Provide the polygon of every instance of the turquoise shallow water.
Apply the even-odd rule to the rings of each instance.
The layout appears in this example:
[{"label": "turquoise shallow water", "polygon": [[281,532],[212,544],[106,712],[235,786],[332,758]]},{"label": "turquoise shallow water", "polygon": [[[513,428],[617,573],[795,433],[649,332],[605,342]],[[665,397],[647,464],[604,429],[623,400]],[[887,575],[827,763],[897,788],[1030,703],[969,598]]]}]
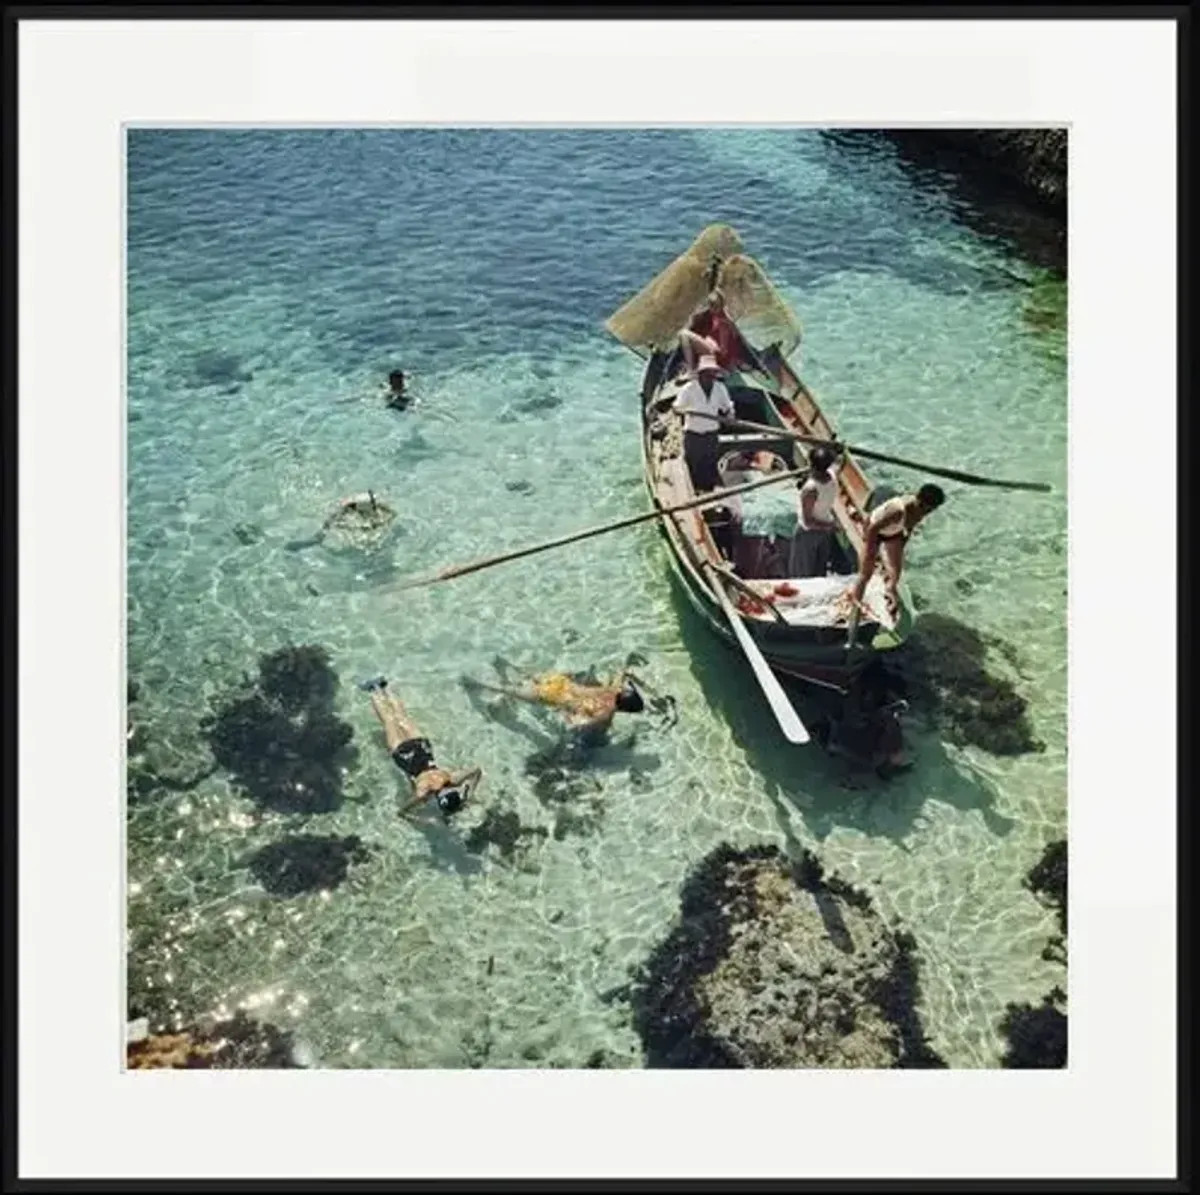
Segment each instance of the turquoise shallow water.
[{"label": "turquoise shallow water", "polygon": [[[1022,887],[1022,876],[1066,823],[1066,381],[1062,333],[1029,316],[1045,277],[947,177],[904,161],[882,136],[775,131],[393,131],[131,132],[128,231],[128,654],[144,766],[181,775],[212,766],[200,721],[266,653],[289,643],[325,645],[341,681],[334,703],[359,748],[338,810],[306,817],[259,812],[220,769],[185,791],[157,792],[129,803],[129,1005],[166,1023],[241,1005],[298,1034],[325,1066],[579,1066],[600,1048],[639,1064],[639,1046],[622,1010],[601,999],[670,927],[684,873],[717,843],[800,842],[875,895],[887,917],[915,933],[923,966],[923,1011],[932,1042],[953,1066],[996,1066],[1004,1004],[1039,999],[1063,974],[1040,953],[1056,919]],[[642,527],[436,587],[401,593],[386,588],[399,577],[643,510],[635,399],[640,364],[604,334],[602,320],[714,219],[732,222],[799,312],[807,329],[800,367],[847,440],[991,475],[1042,478],[1056,486],[1051,497],[958,487],[912,545],[908,577],[928,606],[1016,645],[1016,662],[988,661],[1026,696],[1042,753],[1000,759],[913,726],[914,772],[888,785],[846,789],[832,760],[780,743],[748,671],[698,624],[676,592],[656,532]],[[567,793],[526,773],[541,732],[532,714],[516,729],[488,718],[456,683],[464,672],[486,678],[496,655],[537,668],[616,668],[634,650],[648,659],[644,675],[678,699],[680,719],[669,731],[628,722]],[[395,813],[405,789],[355,679],[385,671],[445,760],[486,769],[479,805],[452,827],[407,825]],[[276,898],[259,887],[245,864],[257,849],[299,833],[360,837],[370,851],[333,890]],[[398,510],[394,539],[376,554],[286,545],[313,532],[337,498],[371,486]],[[466,845],[468,831],[490,805],[546,830],[513,859]],[[377,383],[395,365],[408,370],[421,405],[401,415],[381,408]],[[875,482],[912,480],[900,471],[868,467]]]}]

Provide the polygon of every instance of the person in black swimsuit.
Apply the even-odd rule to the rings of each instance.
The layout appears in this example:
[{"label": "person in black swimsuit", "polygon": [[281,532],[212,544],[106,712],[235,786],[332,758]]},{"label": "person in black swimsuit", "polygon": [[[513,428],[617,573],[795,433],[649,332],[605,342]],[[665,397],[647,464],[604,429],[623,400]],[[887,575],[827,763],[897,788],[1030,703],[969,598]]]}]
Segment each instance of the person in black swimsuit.
[{"label": "person in black swimsuit", "polygon": [[881,557],[884,567],[884,584],[889,615],[894,618],[898,612],[898,586],[903,565],[904,548],[909,537],[924,518],[945,503],[945,494],[939,486],[925,483],[915,494],[901,495],[885,501],[871,513],[864,529],[864,542],[862,562],[857,579],[850,591],[854,603],[861,604],[867,586]]},{"label": "person in black swimsuit", "polygon": [[452,772],[437,765],[434,760],[432,745],[411,720],[401,701],[387,687],[387,678],[380,677],[361,683],[359,687],[369,693],[374,711],[384,729],[388,752],[396,764],[410,779],[413,789],[413,797],[401,810],[402,815],[431,800],[447,818],[462,809],[471,793],[482,777],[482,770],[477,767],[463,772]]}]

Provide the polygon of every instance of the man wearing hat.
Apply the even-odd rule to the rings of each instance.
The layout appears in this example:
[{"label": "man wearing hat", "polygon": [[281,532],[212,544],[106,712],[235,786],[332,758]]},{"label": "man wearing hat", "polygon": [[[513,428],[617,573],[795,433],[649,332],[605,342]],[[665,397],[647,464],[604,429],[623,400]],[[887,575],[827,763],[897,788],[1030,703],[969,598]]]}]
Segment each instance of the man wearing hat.
[{"label": "man wearing hat", "polygon": [[705,491],[721,488],[718,466],[719,451],[718,434],[721,419],[733,417],[734,407],[728,390],[720,378],[723,374],[714,356],[704,355],[697,362],[696,376],[681,389],[671,406],[684,416],[684,454],[696,491]]}]

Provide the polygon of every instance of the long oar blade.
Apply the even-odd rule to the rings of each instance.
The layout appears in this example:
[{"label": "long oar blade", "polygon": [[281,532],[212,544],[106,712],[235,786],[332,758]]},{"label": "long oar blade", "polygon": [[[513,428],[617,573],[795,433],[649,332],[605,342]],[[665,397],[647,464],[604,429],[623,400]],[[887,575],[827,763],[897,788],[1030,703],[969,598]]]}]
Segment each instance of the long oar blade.
[{"label": "long oar blade", "polygon": [[709,564],[708,569],[713,582],[713,588],[740,646],[748,661],[785,738],[793,744],[804,744],[810,742],[810,736],[774,673],[746,628],[741,617],[732,604],[722,584],[719,571]]}]

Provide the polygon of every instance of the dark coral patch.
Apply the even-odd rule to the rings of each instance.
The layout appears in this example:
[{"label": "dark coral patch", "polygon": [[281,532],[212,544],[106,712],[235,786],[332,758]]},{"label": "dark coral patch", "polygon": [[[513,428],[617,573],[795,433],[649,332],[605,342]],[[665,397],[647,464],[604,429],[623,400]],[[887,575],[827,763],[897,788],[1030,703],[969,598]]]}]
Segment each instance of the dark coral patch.
[{"label": "dark coral patch", "polygon": [[1067,999],[1060,988],[1054,988],[1037,1007],[1027,1004],[1008,1004],[1000,1027],[1008,1042],[1002,1065],[1007,1068],[1031,1069],[1036,1068],[1054,1069],[1067,1066],[1067,1016],[1063,1008]]},{"label": "dark coral patch", "polygon": [[260,658],[260,676],[254,689],[240,693],[204,724],[216,762],[229,771],[235,783],[261,807],[288,813],[312,813],[332,811],[341,805],[343,769],[354,760],[353,727],[337,718],[332,705],[338,682],[325,649],[315,646],[286,647]]},{"label": "dark coral patch", "polygon": [[290,897],[318,890],[330,891],[347,879],[350,865],[365,860],[369,851],[357,836],[344,837],[298,835],[267,845],[256,852],[247,862],[251,873],[264,889],[275,896]]},{"label": "dark coral patch", "polygon": [[791,860],[773,845],[740,850],[723,843],[694,869],[683,886],[680,922],[638,970],[629,988],[608,993],[629,1003],[650,1067],[932,1067],[945,1065],[927,1042],[916,1007],[919,992],[913,939],[892,933],[879,917],[869,896],[835,877],[826,878],[818,860],[805,850]]}]

